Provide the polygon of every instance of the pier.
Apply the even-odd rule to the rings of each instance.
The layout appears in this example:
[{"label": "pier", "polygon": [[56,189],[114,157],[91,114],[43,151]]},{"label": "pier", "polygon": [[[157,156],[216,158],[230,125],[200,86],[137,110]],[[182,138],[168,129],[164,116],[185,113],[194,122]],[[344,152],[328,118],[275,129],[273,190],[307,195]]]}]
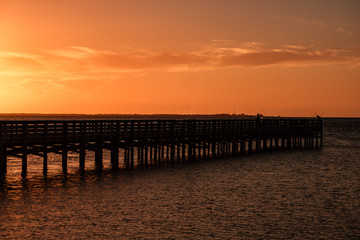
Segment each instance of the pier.
[{"label": "pier", "polygon": [[38,121],[0,121],[0,175],[3,179],[6,175],[8,156],[22,158],[22,176],[27,177],[27,159],[29,154],[43,157],[43,174],[46,175],[48,170],[47,163],[49,153],[61,154],[61,164],[63,173],[67,175],[68,152],[74,152],[78,154],[80,171],[84,172],[86,163],[85,158],[87,151],[93,151],[95,156],[93,160],[97,170],[101,171],[103,167],[103,149],[110,150],[111,162],[111,167],[115,169],[122,167],[126,168],[145,167],[167,163],[194,161],[198,159],[204,159],[262,152],[291,149],[322,148],[322,121],[321,117],[313,118],[260,118],[259,116],[255,119],[220,119],[174,120],[95,120],[67,121],[54,120]]}]

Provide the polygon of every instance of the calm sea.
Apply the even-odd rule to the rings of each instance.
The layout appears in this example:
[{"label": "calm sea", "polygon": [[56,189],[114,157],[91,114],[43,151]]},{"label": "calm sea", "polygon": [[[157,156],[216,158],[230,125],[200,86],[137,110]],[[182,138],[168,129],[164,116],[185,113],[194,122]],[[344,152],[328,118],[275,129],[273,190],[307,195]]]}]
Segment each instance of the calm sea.
[{"label": "calm sea", "polygon": [[[92,173],[93,166],[87,162],[87,171],[84,177],[77,174],[78,163],[76,154],[69,156],[69,173],[66,178],[62,176],[59,159],[55,156],[49,157],[49,175],[45,180],[41,173],[41,158],[33,157],[29,159],[29,177],[25,180],[20,177],[20,161],[14,158],[10,159],[6,182],[0,186],[0,239],[290,239],[360,239],[360,119],[324,119],[324,148],[319,150],[294,150],[279,152],[248,155],[240,157],[217,159],[184,164],[144,169],[109,171],[105,170],[102,174]],[[105,169],[109,166],[109,155],[105,153]]]}]

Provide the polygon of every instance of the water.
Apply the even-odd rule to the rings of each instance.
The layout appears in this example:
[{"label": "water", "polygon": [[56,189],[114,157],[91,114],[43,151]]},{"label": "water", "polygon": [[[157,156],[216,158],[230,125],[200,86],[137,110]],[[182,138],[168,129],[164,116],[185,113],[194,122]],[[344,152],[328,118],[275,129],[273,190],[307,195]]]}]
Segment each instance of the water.
[{"label": "water", "polygon": [[53,160],[50,177],[44,179],[38,170],[41,161],[35,158],[29,161],[29,177],[26,181],[19,178],[20,172],[15,172],[16,164],[9,170],[7,182],[2,186],[0,196],[0,239],[134,239],[290,239],[360,239],[360,120],[338,120],[324,119],[324,148],[319,150],[296,150],[203,161],[179,165],[132,170],[106,171],[101,175],[91,172],[91,165],[84,177],[76,173],[76,157],[73,156],[72,172],[66,179],[61,175],[60,164]]}]

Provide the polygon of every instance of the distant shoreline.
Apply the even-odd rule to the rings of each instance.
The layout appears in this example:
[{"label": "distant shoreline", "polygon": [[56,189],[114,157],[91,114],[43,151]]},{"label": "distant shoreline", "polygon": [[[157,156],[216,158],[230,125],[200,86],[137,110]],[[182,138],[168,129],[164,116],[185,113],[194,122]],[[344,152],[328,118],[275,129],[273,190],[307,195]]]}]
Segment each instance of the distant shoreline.
[{"label": "distant shoreline", "polygon": [[[58,119],[65,120],[69,119],[73,120],[75,118],[81,120],[90,119],[118,120],[131,120],[131,119],[135,120],[150,119],[148,120],[157,119],[253,119],[257,117],[257,115],[235,114],[227,114],[223,113],[219,114],[78,114],[74,113],[66,114],[57,114],[29,113],[0,113],[0,120],[12,120],[17,118],[25,120],[27,119],[32,120],[39,120],[44,118],[51,119]],[[314,118],[312,117],[293,117],[271,116],[264,116],[260,114],[261,118]],[[360,118],[356,117],[321,117],[324,119],[360,119]]]},{"label": "distant shoreline", "polygon": [[0,113],[0,119],[14,118],[29,119],[38,119],[42,118],[53,119],[72,119],[76,118],[81,119],[107,119],[105,120],[114,119],[174,119],[235,119],[253,119],[257,117],[256,115],[234,114],[53,114],[31,113]]}]

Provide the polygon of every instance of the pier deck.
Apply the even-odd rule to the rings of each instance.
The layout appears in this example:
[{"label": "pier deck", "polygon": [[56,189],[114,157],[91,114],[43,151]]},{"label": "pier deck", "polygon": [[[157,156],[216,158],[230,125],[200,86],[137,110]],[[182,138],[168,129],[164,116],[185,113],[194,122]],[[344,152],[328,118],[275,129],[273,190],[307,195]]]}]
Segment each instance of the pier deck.
[{"label": "pier deck", "polygon": [[95,166],[100,171],[103,166],[103,149],[111,150],[111,166],[116,169],[120,166],[119,152],[123,150],[123,165],[127,168],[132,168],[136,165],[145,167],[151,164],[158,165],[164,162],[187,161],[257,152],[298,148],[322,148],[322,118],[269,118],[259,119],[216,119],[210,120],[206,119],[196,120],[93,120],[71,121],[0,121],[0,176],[6,176],[8,156],[18,157],[22,159],[22,176],[25,177],[27,173],[27,156],[31,154],[43,157],[43,173],[47,175],[47,163],[48,153],[60,154],[63,173],[67,174],[67,165],[68,151],[79,153],[79,167],[82,172],[85,168],[85,159],[86,151],[95,151]]}]

